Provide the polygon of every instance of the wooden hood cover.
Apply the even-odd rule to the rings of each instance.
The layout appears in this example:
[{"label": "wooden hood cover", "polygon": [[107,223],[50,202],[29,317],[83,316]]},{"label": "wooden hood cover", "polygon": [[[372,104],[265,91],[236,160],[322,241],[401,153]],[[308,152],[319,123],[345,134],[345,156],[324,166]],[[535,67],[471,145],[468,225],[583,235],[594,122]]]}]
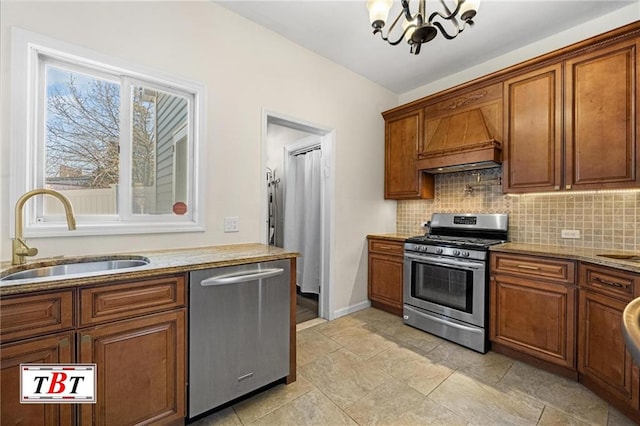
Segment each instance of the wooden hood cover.
[{"label": "wooden hood cover", "polygon": [[489,126],[481,108],[476,108],[459,113],[428,121],[426,128],[425,145],[418,157],[417,165],[419,169],[432,173],[439,173],[495,167],[499,166],[501,162],[501,143],[495,139],[496,129]]}]

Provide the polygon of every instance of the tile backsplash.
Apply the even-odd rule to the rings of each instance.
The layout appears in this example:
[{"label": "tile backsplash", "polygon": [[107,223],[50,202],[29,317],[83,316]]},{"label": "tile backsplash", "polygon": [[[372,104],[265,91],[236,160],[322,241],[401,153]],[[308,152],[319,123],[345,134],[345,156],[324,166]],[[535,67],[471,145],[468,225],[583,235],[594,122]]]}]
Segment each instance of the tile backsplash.
[{"label": "tile backsplash", "polygon": [[[502,187],[496,183],[501,175],[501,167],[485,170],[435,175],[435,199],[398,201],[397,210],[397,232],[417,235],[425,232],[419,224],[430,219],[433,212],[458,213],[509,213],[509,239],[515,242],[561,246],[640,251],[640,191],[618,191],[547,193],[518,195],[502,193]],[[564,229],[580,231],[580,239],[563,239],[560,235]],[[472,191],[468,190],[469,185],[474,187]]]}]

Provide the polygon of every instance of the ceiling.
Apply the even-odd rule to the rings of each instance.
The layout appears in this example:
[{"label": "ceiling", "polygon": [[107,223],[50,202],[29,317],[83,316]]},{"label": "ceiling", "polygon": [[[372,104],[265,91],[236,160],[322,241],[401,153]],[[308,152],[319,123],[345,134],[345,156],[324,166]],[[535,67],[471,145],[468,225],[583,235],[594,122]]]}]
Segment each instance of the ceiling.
[{"label": "ceiling", "polygon": [[[283,36],[288,39],[319,54],[387,88],[398,95],[502,55],[521,47],[596,18],[638,1],[634,0],[614,1],[572,0],[482,0],[473,27],[468,27],[454,40],[446,40],[440,35],[423,46],[420,55],[410,55],[408,45],[403,42],[396,46],[391,46],[372,34],[365,0],[288,0],[284,1],[262,0],[216,0],[220,5]],[[389,19],[390,23],[400,11],[399,1],[395,0]],[[439,6],[441,2],[427,1],[427,13]],[[412,0],[412,11],[416,9]]]}]

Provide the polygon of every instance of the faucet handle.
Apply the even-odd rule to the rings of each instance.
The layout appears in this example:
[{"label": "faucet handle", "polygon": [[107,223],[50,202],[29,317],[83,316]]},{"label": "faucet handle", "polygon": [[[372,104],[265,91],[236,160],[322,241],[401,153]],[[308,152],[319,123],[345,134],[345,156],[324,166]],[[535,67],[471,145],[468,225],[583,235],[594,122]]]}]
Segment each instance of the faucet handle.
[{"label": "faucet handle", "polygon": [[15,249],[15,251],[18,256],[25,257],[30,256],[28,257],[36,256],[38,253],[38,249],[34,247],[29,247],[23,239],[19,238],[15,239],[19,244],[21,247]]}]

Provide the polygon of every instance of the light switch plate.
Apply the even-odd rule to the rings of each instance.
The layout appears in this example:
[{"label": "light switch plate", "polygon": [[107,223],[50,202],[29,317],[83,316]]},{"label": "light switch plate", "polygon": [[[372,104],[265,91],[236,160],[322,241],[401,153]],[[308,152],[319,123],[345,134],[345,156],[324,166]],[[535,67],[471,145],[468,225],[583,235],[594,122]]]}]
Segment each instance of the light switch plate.
[{"label": "light switch plate", "polygon": [[231,217],[225,217],[224,220],[224,232],[226,233],[235,232],[239,232],[239,217],[235,216]]}]

